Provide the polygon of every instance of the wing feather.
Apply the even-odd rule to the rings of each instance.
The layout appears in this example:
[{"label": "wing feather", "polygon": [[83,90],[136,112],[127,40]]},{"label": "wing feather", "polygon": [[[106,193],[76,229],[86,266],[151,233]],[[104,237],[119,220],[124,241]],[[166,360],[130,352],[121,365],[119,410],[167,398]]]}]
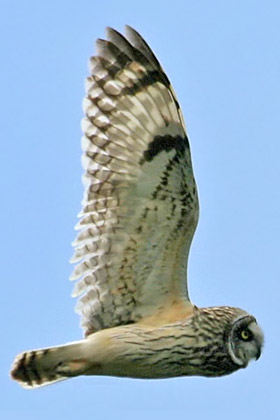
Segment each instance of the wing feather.
[{"label": "wing feather", "polygon": [[133,322],[152,315],[162,308],[185,299],[189,301],[186,280],[187,258],[198,218],[198,201],[188,141],[181,111],[173,90],[168,79],[151,49],[134,29],[127,27],[127,39],[115,30],[107,28],[108,40],[97,40],[97,55],[90,60],[91,75],[86,80],[86,97],[83,103],[85,117],[82,122],[83,137],[82,142],[85,192],[79,222],[76,227],[79,232],[74,243],[76,250],[71,262],[77,263],[71,278],[77,282],[72,295],[80,297],[77,308],[82,316],[82,325],[87,335],[100,329]]}]

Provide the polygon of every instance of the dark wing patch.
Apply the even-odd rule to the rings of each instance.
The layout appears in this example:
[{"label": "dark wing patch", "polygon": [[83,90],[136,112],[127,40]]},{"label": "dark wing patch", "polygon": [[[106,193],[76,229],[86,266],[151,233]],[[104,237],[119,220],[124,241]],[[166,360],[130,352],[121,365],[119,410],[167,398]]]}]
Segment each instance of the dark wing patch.
[{"label": "dark wing patch", "polygon": [[139,163],[142,164],[146,161],[151,162],[155,156],[164,151],[169,152],[174,149],[177,153],[181,153],[182,156],[186,148],[189,148],[189,143],[187,137],[175,136],[166,135],[164,136],[155,136],[152,142],[148,145],[148,149],[144,151],[143,156]]}]

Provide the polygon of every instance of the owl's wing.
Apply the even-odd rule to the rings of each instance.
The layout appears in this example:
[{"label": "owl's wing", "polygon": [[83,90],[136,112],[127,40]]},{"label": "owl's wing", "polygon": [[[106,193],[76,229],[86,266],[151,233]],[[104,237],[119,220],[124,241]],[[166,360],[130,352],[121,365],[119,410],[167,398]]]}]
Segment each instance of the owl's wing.
[{"label": "owl's wing", "polygon": [[127,39],[113,29],[108,28],[108,40],[97,40],[97,56],[91,58],[91,76],[87,78],[84,106],[85,117],[82,124],[84,135],[82,139],[84,175],[86,189],[83,201],[83,207],[77,227],[80,231],[74,244],[76,250],[72,262],[79,262],[71,278],[77,281],[73,296],[81,295],[77,309],[82,314],[82,325],[87,335],[100,329],[130,323],[152,315],[161,309],[188,300],[186,272],[189,249],[198,219],[198,199],[191,161],[189,144],[181,111],[172,88],[168,79],[150,48],[136,31],[127,26]]}]

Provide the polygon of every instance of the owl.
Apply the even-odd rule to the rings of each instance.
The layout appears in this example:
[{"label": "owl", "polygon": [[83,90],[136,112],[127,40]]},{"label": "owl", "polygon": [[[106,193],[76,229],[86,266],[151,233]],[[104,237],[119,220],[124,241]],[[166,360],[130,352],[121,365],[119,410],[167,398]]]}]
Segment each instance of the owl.
[{"label": "owl", "polygon": [[77,228],[79,232],[74,243],[75,251],[72,262],[77,263],[71,279],[76,281],[73,296],[79,296],[77,307],[85,334],[84,339],[59,346],[24,352],[16,357],[11,370],[11,377],[27,388],[34,388],[80,375],[107,375],[138,378],[167,378],[181,376],[198,376],[215,377],[229,374],[247,366],[250,360],[260,358],[263,342],[263,334],[254,317],[241,309],[230,306],[199,308],[190,301],[187,285],[187,264],[190,246],[197,225],[199,210],[197,190],[192,167],[190,148],[182,113],[170,82],[149,46],[135,30],[126,26],[127,37],[112,29],[107,29],[107,40],[97,39],[97,55],[90,59],[90,75],[86,81],[86,95],[83,105],[85,116],[82,122],[83,135],[82,140],[85,191]]}]

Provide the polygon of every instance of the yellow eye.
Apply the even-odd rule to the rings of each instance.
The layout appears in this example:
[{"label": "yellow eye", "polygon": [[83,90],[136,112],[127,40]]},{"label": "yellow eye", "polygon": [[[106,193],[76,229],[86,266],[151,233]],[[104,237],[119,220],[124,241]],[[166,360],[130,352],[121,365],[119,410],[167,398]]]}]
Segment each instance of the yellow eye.
[{"label": "yellow eye", "polygon": [[241,333],[241,338],[244,340],[248,340],[250,336],[250,334],[248,330],[242,330]]}]

